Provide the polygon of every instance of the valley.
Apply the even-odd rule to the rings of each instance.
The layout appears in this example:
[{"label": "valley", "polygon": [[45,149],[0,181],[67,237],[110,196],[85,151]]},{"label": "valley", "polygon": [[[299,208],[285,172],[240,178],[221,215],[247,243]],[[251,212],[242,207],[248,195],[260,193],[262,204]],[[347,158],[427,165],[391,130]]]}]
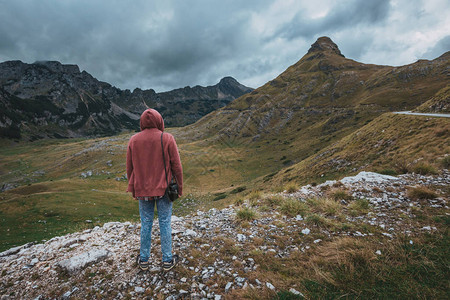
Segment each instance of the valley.
[{"label": "valley", "polygon": [[[166,128],[177,140],[184,172],[184,196],[174,203],[177,249],[184,259],[178,270],[164,277],[155,263],[150,274],[136,274],[135,264],[127,258],[137,250],[139,220],[137,203],[126,190],[125,160],[127,143],[135,131],[129,130],[112,136],[26,141],[0,139],[0,253],[0,264],[9,268],[1,275],[6,279],[1,289],[14,294],[14,277],[21,276],[37,288],[23,288],[23,297],[82,297],[101,298],[103,293],[112,298],[166,295],[176,297],[213,297],[263,299],[337,298],[396,298],[399,294],[414,298],[445,298],[448,281],[438,279],[448,277],[448,201],[450,193],[450,118],[425,114],[447,114],[450,93],[448,76],[450,51],[431,61],[422,60],[406,66],[395,67],[364,64],[345,58],[331,39],[322,36],[313,44],[307,54],[272,81],[239,97],[187,126]],[[84,265],[74,272],[57,266],[61,261],[85,254],[92,248],[107,248],[91,266]],[[54,276],[63,289],[46,291],[44,287]],[[38,272],[42,272],[43,282],[36,279]],[[115,238],[101,239],[110,234]],[[398,111],[413,111],[403,115]],[[15,246],[15,251],[4,251]]]}]

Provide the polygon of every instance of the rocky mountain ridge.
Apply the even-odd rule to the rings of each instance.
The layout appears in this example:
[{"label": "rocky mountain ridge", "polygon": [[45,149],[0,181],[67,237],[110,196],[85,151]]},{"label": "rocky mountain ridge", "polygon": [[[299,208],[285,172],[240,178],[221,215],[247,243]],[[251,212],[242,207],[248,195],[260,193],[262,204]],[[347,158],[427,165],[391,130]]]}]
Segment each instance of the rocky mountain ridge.
[{"label": "rocky mountain ridge", "polygon": [[[366,249],[369,260],[378,260],[385,255],[385,247],[406,235],[408,244],[419,242],[422,234],[436,233],[442,229],[429,224],[427,219],[416,217],[421,209],[448,211],[449,207],[445,197],[437,195],[427,200],[414,198],[407,190],[417,186],[443,189],[450,184],[448,170],[439,175],[427,176],[407,174],[396,177],[367,172],[335,181],[328,181],[317,186],[307,185],[295,191],[286,191],[274,195],[266,194],[249,195],[244,201],[220,210],[199,211],[184,217],[172,217],[174,249],[183,258],[175,270],[167,273],[161,272],[160,265],[159,227],[156,221],[153,230],[154,235],[150,271],[141,273],[133,260],[138,252],[140,224],[112,222],[81,232],[53,238],[40,244],[27,244],[0,253],[0,264],[2,268],[2,280],[0,284],[3,299],[17,298],[40,299],[62,299],[99,297],[113,299],[151,297],[204,299],[220,299],[252,294],[262,298],[273,297],[278,292],[284,291],[295,297],[309,297],[312,291],[308,286],[284,277],[281,281],[276,271],[268,267],[269,260],[279,264],[292,264],[297,259],[307,262],[313,253],[319,253],[341,241],[357,247],[366,238],[382,240],[372,249]],[[314,203],[338,192],[345,194],[333,205],[334,200]],[[241,220],[244,211],[257,213],[247,222]],[[350,246],[344,246],[339,254],[344,258]],[[341,209],[345,217],[335,219]],[[286,211],[283,202],[289,203],[292,207]],[[343,225],[334,224],[343,221]]]},{"label": "rocky mountain ridge", "polygon": [[229,105],[211,113],[189,127],[193,129],[185,133],[191,136],[194,132],[198,139],[208,136],[259,139],[266,137],[286,135],[293,131],[307,131],[309,126],[320,126],[319,135],[330,133],[336,135],[349,127],[349,123],[359,126],[385,112],[401,110],[412,110],[427,101],[443,88],[449,84],[450,51],[431,61],[421,60],[405,66],[395,67],[360,63],[344,57],[335,43],[329,37],[320,37],[311,47],[306,55],[276,78],[247,95],[242,96]]},{"label": "rocky mountain ridge", "polygon": [[0,117],[0,130],[1,136],[16,138],[20,136],[21,132],[33,139],[45,137],[68,137],[115,134],[125,129],[129,130],[138,129],[138,122],[140,115],[145,109],[150,107],[158,109],[162,114],[168,126],[183,126],[194,122],[204,115],[227,104],[239,96],[253,90],[240,84],[233,77],[225,77],[217,85],[205,87],[198,86],[183,88],[157,94],[153,89],[146,90],[136,89],[132,92],[128,90],[123,91],[105,82],[101,82],[85,71],[80,72],[78,65],[64,65],[56,61],[42,61],[31,64],[27,64],[20,61],[7,61],[0,64],[0,103],[2,110]]}]

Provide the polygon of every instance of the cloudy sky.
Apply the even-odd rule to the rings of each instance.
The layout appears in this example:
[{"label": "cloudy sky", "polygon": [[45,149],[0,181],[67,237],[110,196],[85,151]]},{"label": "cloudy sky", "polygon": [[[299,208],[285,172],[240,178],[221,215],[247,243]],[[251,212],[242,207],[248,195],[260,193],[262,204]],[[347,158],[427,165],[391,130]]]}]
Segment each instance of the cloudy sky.
[{"label": "cloudy sky", "polygon": [[39,60],[57,60],[63,63],[76,64],[100,80],[108,82],[122,89],[152,88],[159,92],[189,85],[214,85],[224,76],[232,76],[245,85],[256,88],[275,77],[301,58],[319,36],[329,36],[338,46],[346,57],[362,62],[389,65],[402,65],[414,62],[419,58],[433,59],[450,50],[450,0],[310,0],[304,1],[296,0],[163,0],[159,1],[145,0],[122,1],[114,0],[0,0],[0,61],[19,60],[29,63]]}]

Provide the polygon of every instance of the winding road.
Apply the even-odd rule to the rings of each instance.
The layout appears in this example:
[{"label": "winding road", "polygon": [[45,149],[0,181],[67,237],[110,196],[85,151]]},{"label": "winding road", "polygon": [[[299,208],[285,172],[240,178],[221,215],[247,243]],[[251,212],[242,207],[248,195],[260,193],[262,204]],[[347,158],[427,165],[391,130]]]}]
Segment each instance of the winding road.
[{"label": "winding road", "polygon": [[394,114],[398,114],[413,115],[425,116],[438,117],[443,117],[450,118],[450,114],[440,113],[419,113],[408,111],[401,111],[399,112],[394,112]]}]

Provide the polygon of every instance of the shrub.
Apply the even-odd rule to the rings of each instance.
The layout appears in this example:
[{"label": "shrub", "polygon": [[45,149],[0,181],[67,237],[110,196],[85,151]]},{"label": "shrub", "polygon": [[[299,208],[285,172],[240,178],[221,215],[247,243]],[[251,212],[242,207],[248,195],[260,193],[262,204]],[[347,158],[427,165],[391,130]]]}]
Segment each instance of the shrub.
[{"label": "shrub", "polygon": [[244,186],[240,186],[242,187],[238,187],[234,189],[229,193],[231,194],[236,194],[242,192],[246,190],[246,187]]},{"label": "shrub", "polygon": [[380,171],[379,172],[379,173],[385,175],[389,175],[393,176],[397,175],[397,172],[395,170],[391,169],[384,169]]},{"label": "shrub", "polygon": [[426,163],[422,162],[417,164],[412,168],[412,172],[422,175],[437,174],[437,170],[432,166]]},{"label": "shrub", "polygon": [[411,199],[415,200],[424,199],[433,199],[437,197],[437,194],[431,190],[425,187],[414,187],[416,188],[412,188],[407,191],[407,196]]},{"label": "shrub", "polygon": [[225,193],[217,193],[213,199],[213,201],[217,201],[223,199],[227,197],[227,194]]},{"label": "shrub", "polygon": [[446,169],[449,169],[450,167],[450,155],[449,155],[445,157],[440,161],[441,166]]},{"label": "shrub", "polygon": [[237,218],[241,220],[250,221],[255,219],[256,217],[256,213],[252,210],[247,207],[245,207],[237,211]]}]

